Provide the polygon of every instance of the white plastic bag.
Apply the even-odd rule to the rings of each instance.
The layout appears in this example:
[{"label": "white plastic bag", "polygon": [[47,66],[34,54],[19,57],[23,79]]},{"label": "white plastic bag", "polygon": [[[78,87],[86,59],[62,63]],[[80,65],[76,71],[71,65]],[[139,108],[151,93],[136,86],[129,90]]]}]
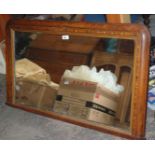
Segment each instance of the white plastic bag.
[{"label": "white plastic bag", "polygon": [[124,87],[121,85],[117,84],[117,78],[115,74],[114,74],[110,71],[104,71],[104,69],[101,69],[98,73],[96,67],[90,68],[89,67],[85,65],[80,65],[82,66],[75,66],[71,69],[73,70],[66,70],[63,75],[63,77],[74,78],[81,80],[85,80],[99,83],[100,84],[112,91],[116,93],[117,94],[118,94],[124,90]]}]

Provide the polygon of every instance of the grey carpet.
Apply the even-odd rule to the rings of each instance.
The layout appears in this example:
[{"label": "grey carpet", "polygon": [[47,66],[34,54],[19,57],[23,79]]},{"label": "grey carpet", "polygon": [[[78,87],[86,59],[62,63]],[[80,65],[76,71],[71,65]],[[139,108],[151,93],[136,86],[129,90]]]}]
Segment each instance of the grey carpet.
[{"label": "grey carpet", "polygon": [[[10,107],[4,104],[5,102],[5,76],[1,75],[0,76],[0,139],[2,140],[11,139],[20,140],[18,139],[35,140],[59,140],[57,139],[64,140],[72,140],[70,139],[77,140],[102,140],[123,139],[118,137],[105,134],[89,129],[81,127],[71,124],[56,120],[38,115],[20,110]],[[147,130],[146,135],[147,139],[155,139],[155,124],[154,115],[153,111],[148,110],[147,125]]]}]

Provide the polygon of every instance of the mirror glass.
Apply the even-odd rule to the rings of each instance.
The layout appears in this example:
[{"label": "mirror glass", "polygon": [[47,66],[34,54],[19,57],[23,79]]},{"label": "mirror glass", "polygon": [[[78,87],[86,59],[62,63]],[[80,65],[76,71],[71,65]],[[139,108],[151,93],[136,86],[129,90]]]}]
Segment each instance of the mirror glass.
[{"label": "mirror glass", "polygon": [[55,112],[62,115],[66,115],[70,117],[102,126],[111,127],[129,132],[130,132],[130,124],[131,102],[132,94],[131,90],[132,82],[132,76],[134,45],[134,41],[132,40],[116,38],[105,38],[89,37],[70,35],[55,35],[37,32],[30,33],[26,32],[15,32],[15,90],[15,104],[21,105],[33,109],[37,109],[42,111]]}]

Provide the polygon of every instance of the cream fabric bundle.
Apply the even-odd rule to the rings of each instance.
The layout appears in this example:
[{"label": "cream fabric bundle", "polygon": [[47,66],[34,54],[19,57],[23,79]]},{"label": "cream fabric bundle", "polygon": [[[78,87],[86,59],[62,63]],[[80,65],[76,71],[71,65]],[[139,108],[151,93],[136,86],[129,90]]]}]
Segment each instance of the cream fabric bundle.
[{"label": "cream fabric bundle", "polygon": [[16,76],[17,80],[21,80],[21,79],[26,81],[30,81],[37,82],[39,84],[40,84],[52,87],[58,89],[58,87],[59,85],[51,81],[50,75],[48,74],[47,74],[46,70],[40,67],[40,66],[33,62],[25,58],[23,59],[19,59],[21,60],[16,61]]}]

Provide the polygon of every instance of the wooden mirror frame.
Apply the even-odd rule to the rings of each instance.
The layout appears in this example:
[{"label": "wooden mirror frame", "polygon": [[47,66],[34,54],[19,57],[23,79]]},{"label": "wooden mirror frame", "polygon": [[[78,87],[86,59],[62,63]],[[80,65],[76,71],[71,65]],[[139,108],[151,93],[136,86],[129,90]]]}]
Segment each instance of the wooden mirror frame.
[{"label": "wooden mirror frame", "polygon": [[[112,134],[130,139],[145,139],[146,112],[147,91],[148,79],[149,58],[150,36],[148,30],[145,26],[136,24],[99,24],[79,22],[59,22],[47,21],[19,20],[15,20],[8,23],[6,31],[7,35],[6,44],[6,53],[7,75],[7,98],[6,103],[10,106],[46,116],[71,123],[85,127],[97,130],[103,132]],[[134,51],[133,77],[132,94],[131,107],[130,128],[131,132],[125,132],[127,131],[113,129],[113,127],[109,127],[92,124],[87,121],[83,121],[79,120],[53,112],[47,112],[35,109],[31,109],[31,108],[20,105],[15,104],[15,98],[14,100],[15,93],[14,89],[15,83],[15,70],[14,66],[15,60],[14,50],[15,48],[14,41],[15,31],[22,32],[37,32],[37,31],[46,33],[51,34],[65,34],[83,36],[99,37],[112,38],[129,39],[133,40],[135,44]]]}]

